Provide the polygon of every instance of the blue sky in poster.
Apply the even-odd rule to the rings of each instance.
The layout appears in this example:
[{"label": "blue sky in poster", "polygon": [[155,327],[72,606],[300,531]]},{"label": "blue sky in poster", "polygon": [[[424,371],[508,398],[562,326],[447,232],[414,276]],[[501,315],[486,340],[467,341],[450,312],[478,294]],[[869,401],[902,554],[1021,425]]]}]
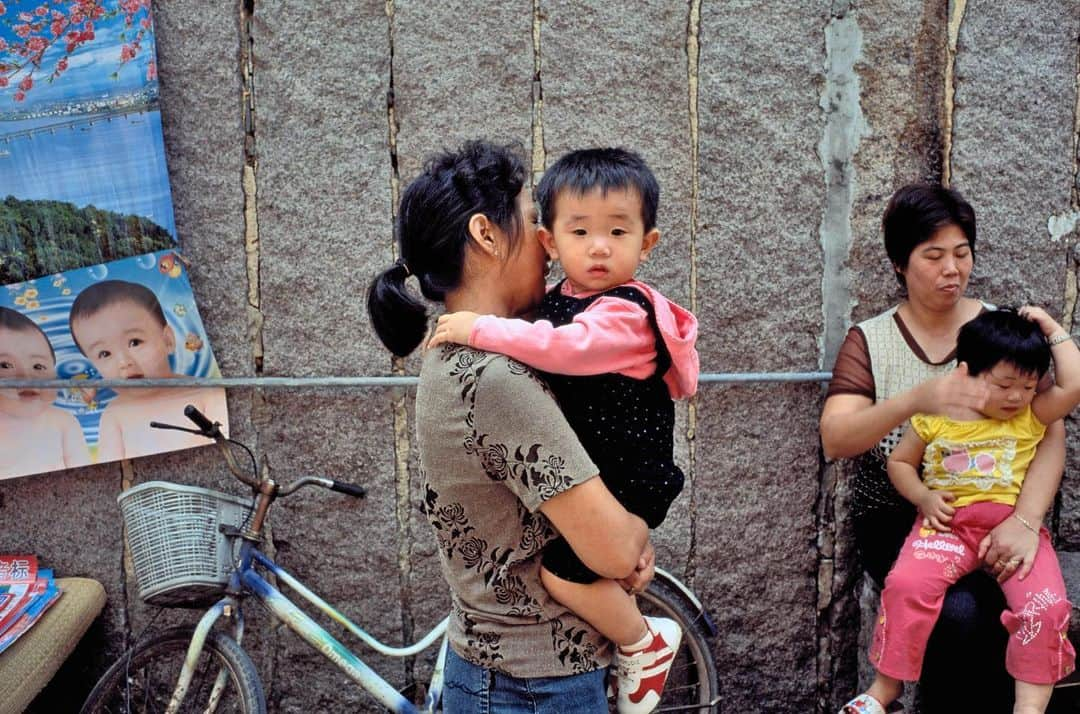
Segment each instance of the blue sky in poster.
[{"label": "blue sky in poster", "polygon": [[[51,83],[46,80],[65,53],[65,42],[55,42],[45,50],[40,69],[34,72],[34,85],[23,102],[15,102],[13,98],[19,83],[26,73],[25,69],[15,74],[1,73],[9,77],[8,87],[0,89],[0,121],[8,113],[17,111],[20,115],[39,111],[57,103],[100,98],[104,95],[115,97],[133,94],[149,86],[156,86],[157,80],[147,81],[149,63],[156,61],[153,33],[144,34],[139,53],[128,62],[121,62],[121,47],[135,38],[138,27],[126,27],[124,14],[118,11],[118,0],[103,0],[106,15],[94,23],[95,39],[80,46],[69,57],[67,70]],[[0,0],[7,10],[0,18],[0,39],[10,48],[21,40],[13,28],[23,23],[19,17],[20,13],[31,12],[40,5],[45,4],[64,10],[73,3],[69,0],[55,6],[42,0]],[[25,61],[9,50],[0,52],[0,64],[22,65]]]},{"label": "blue sky in poster", "polygon": [[[72,304],[81,291],[102,280],[122,280],[142,284],[154,292],[176,337],[177,346],[169,361],[174,373],[197,377],[216,377],[220,376],[183,264],[172,258],[172,251],[163,251],[74,270],[0,288],[0,306],[13,309],[29,317],[43,329],[56,354],[57,378],[87,379],[88,391],[60,390],[54,404],[72,413],[79,421],[90,444],[96,443],[101,412],[116,395],[111,389],[93,390],[92,381],[101,377],[76,346],[70,332],[68,321]],[[89,393],[93,404],[86,401]]]}]

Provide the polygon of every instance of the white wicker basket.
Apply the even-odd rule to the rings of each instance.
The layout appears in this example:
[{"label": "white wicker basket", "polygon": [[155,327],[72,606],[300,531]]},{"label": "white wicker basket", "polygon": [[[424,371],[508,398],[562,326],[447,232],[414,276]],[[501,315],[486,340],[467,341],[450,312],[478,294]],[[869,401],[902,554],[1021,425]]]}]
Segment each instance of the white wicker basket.
[{"label": "white wicker basket", "polygon": [[127,543],[133,562],[140,598],[151,604],[169,607],[193,607],[205,605],[219,598],[228,582],[228,576],[233,568],[239,539],[227,537],[218,530],[220,523],[241,528],[250,510],[250,503],[241,498],[202,488],[165,482],[153,481],[136,486],[120,494],[117,499],[123,515]]}]

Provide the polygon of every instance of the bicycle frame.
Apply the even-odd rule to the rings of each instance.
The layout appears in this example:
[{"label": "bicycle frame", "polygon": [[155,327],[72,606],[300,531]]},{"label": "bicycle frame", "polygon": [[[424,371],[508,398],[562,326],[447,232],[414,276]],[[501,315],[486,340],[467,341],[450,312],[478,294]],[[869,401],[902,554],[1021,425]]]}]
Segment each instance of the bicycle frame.
[{"label": "bicycle frame", "polygon": [[[207,611],[197,626],[167,712],[175,712],[185,696],[207,636],[216,621],[223,616],[233,618],[235,622],[235,639],[240,642],[243,632],[243,620],[237,595],[245,591],[255,596],[280,620],[345,673],[384,706],[399,714],[432,714],[441,698],[447,643],[445,635],[449,621],[449,616],[437,625],[423,638],[411,646],[399,648],[387,646],[368,634],[260,551],[252,541],[244,540],[241,546],[239,564],[232,574],[226,596]],[[343,626],[367,645],[381,654],[393,657],[405,657],[420,653],[441,636],[442,640],[424,706],[418,708],[344,645],[336,639],[255,570],[256,564],[278,579],[325,615]],[[225,678],[221,673],[211,695],[211,704],[218,697]]]}]

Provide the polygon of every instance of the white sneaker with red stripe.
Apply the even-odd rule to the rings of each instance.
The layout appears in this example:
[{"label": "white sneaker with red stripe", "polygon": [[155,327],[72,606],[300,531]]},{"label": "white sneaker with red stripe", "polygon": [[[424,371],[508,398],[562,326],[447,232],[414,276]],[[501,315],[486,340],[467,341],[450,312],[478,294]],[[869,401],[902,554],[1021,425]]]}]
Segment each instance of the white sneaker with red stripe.
[{"label": "white sneaker with red stripe", "polygon": [[646,624],[653,637],[651,643],[642,649],[629,653],[618,647],[616,653],[612,685],[616,698],[616,709],[619,714],[647,714],[657,707],[682,637],[681,627],[673,620],[665,618],[645,617]]}]

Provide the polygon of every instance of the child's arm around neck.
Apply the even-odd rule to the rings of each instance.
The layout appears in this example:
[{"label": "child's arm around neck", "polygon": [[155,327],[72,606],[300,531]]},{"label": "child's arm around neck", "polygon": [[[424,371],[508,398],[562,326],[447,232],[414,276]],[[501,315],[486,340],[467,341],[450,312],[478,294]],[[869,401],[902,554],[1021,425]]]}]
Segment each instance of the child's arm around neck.
[{"label": "child's arm around neck", "polygon": [[1067,332],[1041,308],[1026,306],[1020,310],[1021,315],[1037,323],[1051,345],[1051,352],[1054,364],[1055,384],[1050,388],[1036,395],[1031,404],[1032,411],[1041,424],[1049,424],[1068,415],[1080,402],[1080,350]]}]

